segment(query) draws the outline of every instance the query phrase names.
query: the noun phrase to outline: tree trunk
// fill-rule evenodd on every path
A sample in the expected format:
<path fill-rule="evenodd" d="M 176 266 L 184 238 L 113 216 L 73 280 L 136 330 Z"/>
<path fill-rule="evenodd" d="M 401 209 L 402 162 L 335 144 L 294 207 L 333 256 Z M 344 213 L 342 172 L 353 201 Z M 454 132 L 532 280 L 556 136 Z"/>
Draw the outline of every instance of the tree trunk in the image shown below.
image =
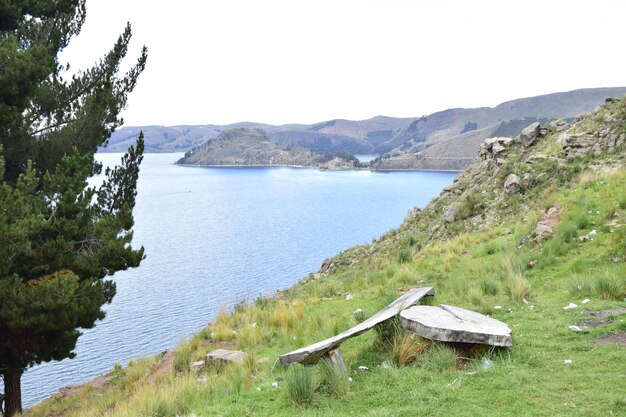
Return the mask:
<path fill-rule="evenodd" d="M 5 417 L 12 417 L 17 413 L 22 411 L 21 392 L 21 377 L 23 373 L 23 369 L 8 369 L 3 372 L 4 379 L 5 399 Z"/>

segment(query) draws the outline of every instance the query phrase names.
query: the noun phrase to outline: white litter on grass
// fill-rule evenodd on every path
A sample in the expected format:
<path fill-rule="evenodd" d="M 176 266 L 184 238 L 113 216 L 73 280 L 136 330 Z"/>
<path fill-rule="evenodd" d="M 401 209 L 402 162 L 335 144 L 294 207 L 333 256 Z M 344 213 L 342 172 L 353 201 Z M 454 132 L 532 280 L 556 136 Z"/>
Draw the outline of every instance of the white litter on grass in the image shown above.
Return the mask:
<path fill-rule="evenodd" d="M 493 306 L 495 307 L 493 308 L 497 310 L 502 309 L 502 306 L 496 305 L 498 306 Z"/>
<path fill-rule="evenodd" d="M 572 362 L 572 360 L 568 359 L 569 360 L 564 360 L 564 364 L 571 364 Z"/>
<path fill-rule="evenodd" d="M 591 299 L 585 298 L 586 299 L 582 300 L 582 304 L 587 304 L 590 300 Z"/>
<path fill-rule="evenodd" d="M 351 294 L 347 294 L 345 298 L 347 300 L 351 300 L 353 299 L 353 295 Z"/>
<path fill-rule="evenodd" d="M 565 310 L 568 310 L 573 309 L 579 307 L 575 304 L 573 303 L 571 303 L 567 306 L 562 308 Z"/>
<path fill-rule="evenodd" d="M 364 371 L 366 371 L 370 369 L 366 366 L 359 366 L 358 369 Z"/>
<path fill-rule="evenodd" d="M 379 366 L 380 368 L 385 369 L 389 369 L 391 367 L 387 361 L 385 361 L 380 365 Z"/>
<path fill-rule="evenodd" d="M 350 377 L 348 377 L 348 381 L 351 382 L 353 382 L 353 379 Z"/>
<path fill-rule="evenodd" d="M 257 392 L 258 391 L 261 391 L 261 387 L 256 387 Z"/>
<path fill-rule="evenodd" d="M 576 332 L 581 332 L 582 330 L 581 328 L 575 325 L 572 325 L 568 326 L 569 329 Z"/>
<path fill-rule="evenodd" d="M 596 230 L 593 230 L 587 235 L 592 236 L 596 236 L 598 234 Z"/>
<path fill-rule="evenodd" d="M 272 385 L 272 387 L 277 388 L 278 386 L 278 382 L 273 382 Z"/>
<path fill-rule="evenodd" d="M 523 303 L 525 304 L 529 304 L 529 302 L 525 299 L 523 299 Z"/>

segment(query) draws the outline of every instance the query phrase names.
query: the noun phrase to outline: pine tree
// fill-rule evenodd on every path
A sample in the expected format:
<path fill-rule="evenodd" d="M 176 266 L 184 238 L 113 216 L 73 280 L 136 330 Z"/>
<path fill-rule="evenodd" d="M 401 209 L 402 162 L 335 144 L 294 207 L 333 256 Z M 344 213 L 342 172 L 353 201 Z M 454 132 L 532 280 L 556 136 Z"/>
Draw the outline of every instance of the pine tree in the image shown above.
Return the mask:
<path fill-rule="evenodd" d="M 124 121 L 118 116 L 145 66 L 147 53 L 144 47 L 136 64 L 126 73 L 120 75 L 119 65 L 126 55 L 132 31 L 127 27 L 109 52 L 91 68 L 64 79 L 69 67 L 59 64 L 58 54 L 80 30 L 85 18 L 85 0 L 0 0 L 0 369 L 5 389 L 5 416 L 12 416 L 21 409 L 21 377 L 25 369 L 41 362 L 71 358 L 81 329 L 90 328 L 105 315 L 101 307 L 112 300 L 115 293 L 115 283 L 105 278 L 117 271 L 138 266 L 144 256 L 143 248 L 136 250 L 131 247 L 134 206 L 139 166 L 143 156 L 143 135 L 139 136 L 136 146 L 129 149 L 120 166 L 103 171 L 93 156 L 99 146 L 105 145 L 112 132 Z M 90 187 L 87 181 L 97 174 L 106 178 L 100 187 Z"/>

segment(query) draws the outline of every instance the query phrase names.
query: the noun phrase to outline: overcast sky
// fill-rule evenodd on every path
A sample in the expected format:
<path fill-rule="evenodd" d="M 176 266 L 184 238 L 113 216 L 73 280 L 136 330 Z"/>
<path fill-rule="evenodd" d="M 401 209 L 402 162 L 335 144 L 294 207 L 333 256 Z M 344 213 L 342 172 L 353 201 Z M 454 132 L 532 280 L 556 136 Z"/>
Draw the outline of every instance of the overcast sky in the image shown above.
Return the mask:
<path fill-rule="evenodd" d="M 136 57 L 142 44 L 149 46 L 148 64 L 123 114 L 127 125 L 224 124 L 245 120 L 275 124 L 316 122 L 336 118 L 359 120 L 379 115 L 415 117 L 452 107 L 494 106 L 505 100 L 588 87 L 626 86 L 626 0 L 563 1 L 515 1 L 309 0 L 209 0 L 87 0 L 87 19 L 83 30 L 61 57 L 63 62 L 70 61 L 73 67 L 87 68 L 110 48 L 128 20 L 133 25 L 134 39 L 130 56 Z"/>

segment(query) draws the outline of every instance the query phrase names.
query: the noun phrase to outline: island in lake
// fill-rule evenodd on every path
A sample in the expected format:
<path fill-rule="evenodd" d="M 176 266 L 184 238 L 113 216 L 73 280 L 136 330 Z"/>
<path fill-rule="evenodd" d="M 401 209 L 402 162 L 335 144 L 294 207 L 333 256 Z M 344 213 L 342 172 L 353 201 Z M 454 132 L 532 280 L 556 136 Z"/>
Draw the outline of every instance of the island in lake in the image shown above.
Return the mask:
<path fill-rule="evenodd" d="M 316 168 L 326 170 L 342 170 L 360 168 L 360 162 L 353 156 L 346 153 L 329 153 L 323 154 L 298 146 L 281 147 L 270 140 L 264 130 L 256 128 L 236 128 L 224 131 L 218 136 L 189 151 L 175 163 L 183 165 L 212 166 L 286 166 Z"/>

